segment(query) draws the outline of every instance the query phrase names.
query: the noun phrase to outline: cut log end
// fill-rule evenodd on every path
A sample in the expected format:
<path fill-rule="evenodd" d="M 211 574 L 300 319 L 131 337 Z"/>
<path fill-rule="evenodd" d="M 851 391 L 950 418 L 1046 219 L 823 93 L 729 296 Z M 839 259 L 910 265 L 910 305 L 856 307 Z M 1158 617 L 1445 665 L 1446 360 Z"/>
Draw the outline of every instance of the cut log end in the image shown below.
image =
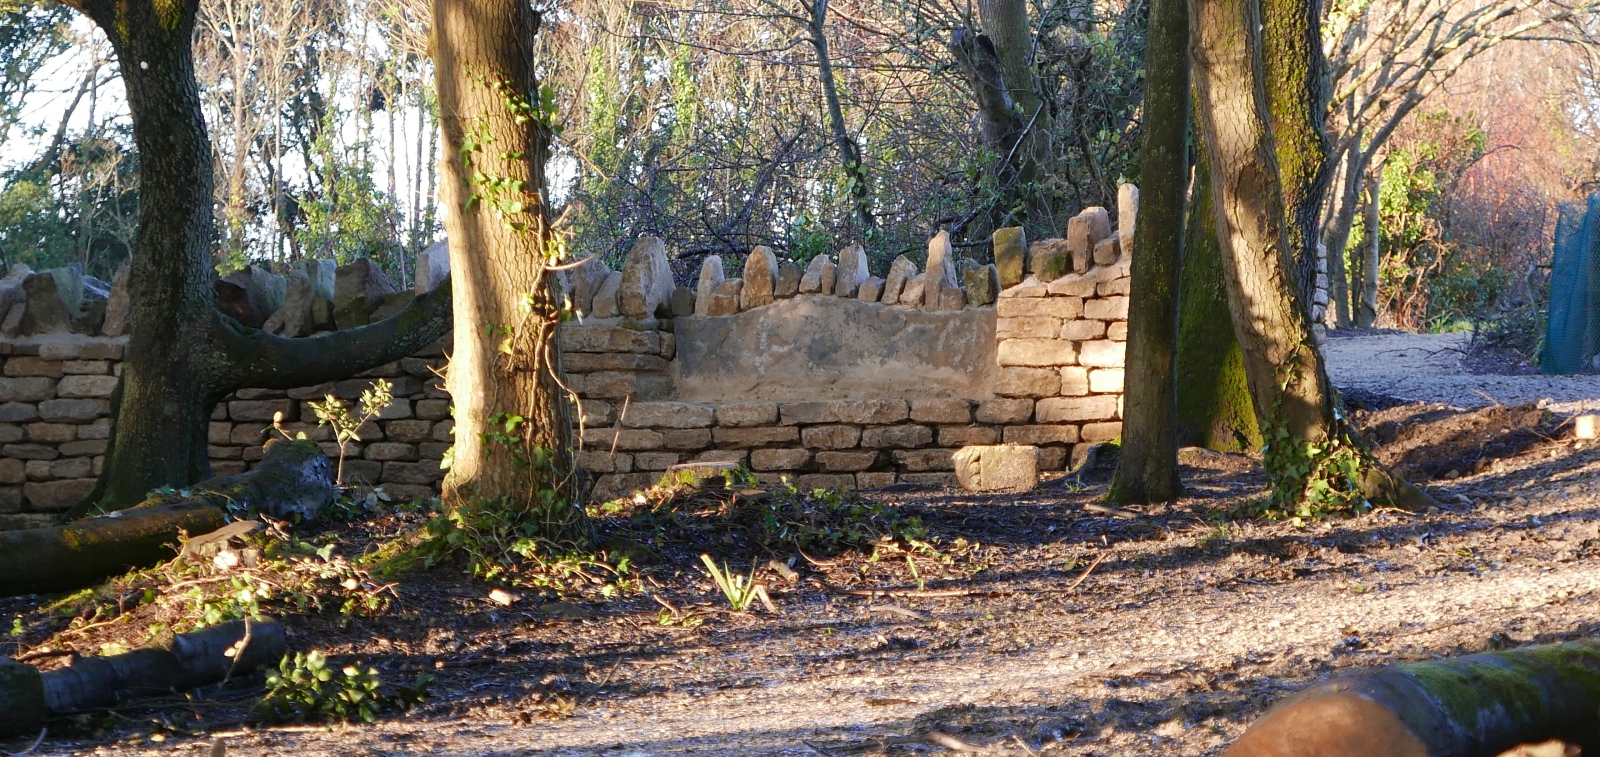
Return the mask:
<path fill-rule="evenodd" d="M 1427 757 L 1427 749 L 1388 708 L 1351 692 L 1313 690 L 1277 705 L 1259 720 L 1224 753 L 1224 757 Z"/>

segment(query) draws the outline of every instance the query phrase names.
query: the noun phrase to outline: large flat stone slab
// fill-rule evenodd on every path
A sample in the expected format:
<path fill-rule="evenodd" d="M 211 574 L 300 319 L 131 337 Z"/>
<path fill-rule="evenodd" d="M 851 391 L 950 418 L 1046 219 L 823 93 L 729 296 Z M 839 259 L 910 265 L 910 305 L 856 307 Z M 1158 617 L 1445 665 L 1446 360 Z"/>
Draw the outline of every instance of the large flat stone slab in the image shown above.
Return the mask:
<path fill-rule="evenodd" d="M 764 308 L 716 318 L 681 318 L 676 321 L 678 388 L 676 400 L 702 402 L 900 397 L 909 398 L 954 397 L 981 399 L 991 396 L 995 366 L 995 312 L 990 309 L 930 312 L 835 297 L 802 297 L 775 301 Z"/>

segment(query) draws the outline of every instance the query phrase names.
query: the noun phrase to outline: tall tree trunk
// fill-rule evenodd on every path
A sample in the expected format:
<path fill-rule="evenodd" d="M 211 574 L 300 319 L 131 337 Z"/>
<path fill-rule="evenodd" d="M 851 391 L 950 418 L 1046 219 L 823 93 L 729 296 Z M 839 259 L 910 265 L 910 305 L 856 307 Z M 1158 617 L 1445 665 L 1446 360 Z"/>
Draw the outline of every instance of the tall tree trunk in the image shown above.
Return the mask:
<path fill-rule="evenodd" d="M 1363 263 L 1362 267 L 1363 279 L 1360 305 L 1356 320 L 1358 326 L 1373 327 L 1377 320 L 1377 301 L 1381 255 L 1380 173 L 1376 168 L 1366 180 L 1366 196 L 1364 227 L 1365 237 L 1362 247 Z"/>
<path fill-rule="evenodd" d="M 1351 282 L 1350 273 L 1352 266 L 1348 261 L 1347 248 L 1357 206 L 1364 167 L 1361 163 L 1361 151 L 1353 147 L 1348 150 L 1335 211 L 1331 221 L 1326 228 L 1324 237 L 1329 256 L 1329 267 L 1331 280 L 1330 295 L 1335 313 L 1335 328 L 1348 328 L 1351 324 Z"/>
<path fill-rule="evenodd" d="M 850 190 L 855 213 L 864 233 L 874 228 L 876 223 L 871 204 L 870 189 L 862 162 L 859 146 L 849 133 L 844 117 L 826 37 L 826 22 L 829 0 L 809 0 L 810 20 L 808 28 L 811 43 L 817 56 L 818 68 L 834 142 L 839 151 L 842 167 L 851 183 Z"/>
<path fill-rule="evenodd" d="M 1184 493 L 1177 469 L 1177 454 L 1174 375 L 1176 360 L 1180 273 L 1183 257 L 1185 202 L 1188 189 L 1189 64 L 1187 0 L 1154 0 L 1150 13 L 1146 65 L 1143 148 L 1141 158 L 1141 206 L 1133 236 L 1138 242 L 1138 253 L 1133 257 L 1130 301 L 1122 450 L 1107 499 L 1120 502 L 1173 501 Z"/>
<path fill-rule="evenodd" d="M 1290 254 L 1296 262 L 1295 278 L 1302 294 L 1308 299 L 1314 290 L 1317 268 L 1318 226 L 1328 184 L 1330 143 L 1326 133 L 1324 115 L 1330 87 L 1323 55 L 1318 3 L 1305 0 L 1260 0 L 1262 21 L 1262 58 L 1271 131 L 1274 139 L 1289 233 Z"/>
<path fill-rule="evenodd" d="M 1260 12 L 1254 0 L 1190 0 L 1192 50 L 1203 140 L 1212 172 L 1218 234 L 1221 241 L 1233 325 L 1241 346 L 1249 389 L 1259 417 L 1264 419 L 1268 445 L 1264 464 L 1275 483 L 1274 506 L 1308 514 L 1329 510 L 1359 510 L 1375 502 L 1416 506 L 1428 498 L 1385 470 L 1368 454 L 1357 435 L 1338 420 L 1333 392 L 1312 337 L 1309 310 L 1295 281 L 1296 269 L 1271 127 L 1262 60 Z"/>
<path fill-rule="evenodd" d="M 546 113 L 539 110 L 535 57 L 540 15 L 520 0 L 434 0 L 434 44 L 439 106 L 446 153 L 441 199 L 445 207 L 454 283 L 456 338 L 448 379 L 455 405 L 456 439 L 452 466 L 444 484 L 444 496 L 454 509 L 477 506 L 509 508 L 541 538 L 566 548 L 583 543 L 589 534 L 582 507 L 581 477 L 574 460 L 569 397 L 560 380 L 560 357 L 554 341 L 560 311 L 551 268 L 559 254 L 549 228 L 544 190 L 550 135 Z"/>
<path fill-rule="evenodd" d="M 288 389 L 338 379 L 415 352 L 443 334 L 448 328 L 449 287 L 441 287 L 379 324 L 311 339 L 286 339 L 250 329 L 215 311 L 212 286 L 213 162 L 194 75 L 191 41 L 199 0 L 171 3 L 160 0 L 80 0 L 74 5 L 106 33 L 121 64 L 141 166 L 140 222 L 129 274 L 132 328 L 121 379 L 111 401 L 113 426 L 101 476 L 90 496 L 69 511 L 67 517 L 123 508 L 143 500 L 148 491 L 163 486 L 184 488 L 210 476 L 206 433 L 213 408 L 226 394 L 243 387 Z"/>
<path fill-rule="evenodd" d="M 1218 451 L 1240 453 L 1258 451 L 1264 444 L 1246 379 L 1242 353 L 1231 323 L 1222 253 L 1216 232 L 1215 213 L 1209 168 L 1202 145 L 1197 152 L 1194 187 L 1188 212 L 1181 284 L 1176 379 L 1177 398 L 1175 427 L 1178 446 L 1199 446 Z"/>

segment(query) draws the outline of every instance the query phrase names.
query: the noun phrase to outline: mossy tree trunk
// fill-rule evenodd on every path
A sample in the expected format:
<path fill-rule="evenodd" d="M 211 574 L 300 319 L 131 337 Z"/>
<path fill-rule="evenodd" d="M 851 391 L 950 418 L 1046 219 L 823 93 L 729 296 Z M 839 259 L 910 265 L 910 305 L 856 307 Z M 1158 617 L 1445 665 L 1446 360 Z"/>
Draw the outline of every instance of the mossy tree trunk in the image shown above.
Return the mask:
<path fill-rule="evenodd" d="M 1269 115 L 1262 51 L 1260 8 L 1254 0 L 1190 0 L 1193 62 L 1201 130 L 1209 164 L 1232 321 L 1240 345 L 1249 391 L 1268 444 L 1265 465 L 1275 484 L 1275 505 L 1296 511 L 1361 509 L 1373 502 L 1413 506 L 1426 502 L 1426 497 L 1382 468 L 1366 451 L 1358 436 L 1338 418 L 1334 393 L 1313 340 L 1305 293 L 1296 285 L 1297 265 Z"/>
<path fill-rule="evenodd" d="M 447 377 L 455 405 L 456 443 L 443 494 L 452 507 L 494 507 L 511 509 L 546 541 L 569 547 L 586 541 L 590 533 L 582 508 L 582 477 L 574 459 L 570 394 L 560 381 L 560 356 L 554 340 L 561 313 L 553 278 L 560 252 L 549 226 L 543 189 L 551 135 L 534 66 L 540 15 L 520 0 L 434 0 L 434 49 L 442 129 L 446 144 L 441 200 L 445 210 L 454 283 L 455 351 Z"/>
<path fill-rule="evenodd" d="M 1309 299 L 1316 280 L 1318 227 L 1330 176 L 1328 157 L 1331 147 L 1326 131 L 1324 115 L 1330 87 L 1323 55 L 1318 3 L 1305 0 L 1261 0 L 1261 48 L 1268 109 L 1283 194 L 1291 255 L 1296 262 L 1295 278 L 1301 292 Z"/>
<path fill-rule="evenodd" d="M 1263 441 L 1244 371 L 1243 356 L 1231 324 L 1222 252 L 1217 238 L 1210 175 L 1203 148 L 1197 151 L 1193 192 L 1188 213 L 1181 285 L 1176 377 L 1176 408 L 1175 431 L 1178 446 L 1200 446 L 1221 452 L 1243 453 L 1261 449 Z"/>
<path fill-rule="evenodd" d="M 191 44 L 199 0 L 74 0 L 69 4 L 90 18 L 110 39 L 124 79 L 141 166 L 140 220 L 129 275 L 132 330 L 120 383 L 112 398 L 113 426 L 102 474 L 93 492 L 67 515 L 74 518 L 94 510 L 115 510 L 139 502 L 150 490 L 163 486 L 184 487 L 209 477 L 207 429 L 214 404 L 239 387 L 290 388 L 341 378 L 414 352 L 441 336 L 447 326 L 448 291 L 444 297 L 425 297 L 385 323 L 317 339 L 288 340 L 242 326 L 215 310 L 211 248 L 214 239 L 212 154 L 200 104 Z"/>
<path fill-rule="evenodd" d="M 1189 65 L 1187 0 L 1153 0 L 1149 18 L 1144 115 L 1144 141 L 1141 158 L 1141 206 L 1133 236 L 1138 245 L 1132 263 L 1122 452 L 1107 497 L 1116 502 L 1174 501 L 1184 492 L 1178 475 L 1174 379 L 1176 362 L 1180 273 L 1183 259 L 1185 205 L 1188 188 Z"/>

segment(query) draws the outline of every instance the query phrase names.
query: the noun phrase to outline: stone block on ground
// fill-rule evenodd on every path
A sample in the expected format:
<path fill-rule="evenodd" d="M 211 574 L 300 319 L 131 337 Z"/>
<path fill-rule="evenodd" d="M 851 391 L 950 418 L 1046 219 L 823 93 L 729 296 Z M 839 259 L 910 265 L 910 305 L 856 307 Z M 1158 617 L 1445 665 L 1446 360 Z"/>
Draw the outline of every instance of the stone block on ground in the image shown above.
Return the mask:
<path fill-rule="evenodd" d="M 747 257 L 742 277 L 745 283 L 740 295 L 740 310 L 747 310 L 771 304 L 774 299 L 778 264 L 776 256 L 770 248 L 763 246 L 756 246 Z"/>
<path fill-rule="evenodd" d="M 659 238 L 647 235 L 640 238 L 629 252 L 621 269 L 622 278 L 618 292 L 618 308 L 623 316 L 640 320 L 654 319 L 658 312 L 669 306 L 671 295 L 675 285 L 664 242 Z"/>
<path fill-rule="evenodd" d="M 951 247 L 948 231 L 942 230 L 929 241 L 928 247 L 927 268 L 923 275 L 924 286 L 922 308 L 926 311 L 946 310 L 946 289 L 960 289 L 953 251 Z"/>
<path fill-rule="evenodd" d="M 1032 277 L 1040 283 L 1046 285 L 1073 271 L 1073 259 L 1066 240 L 1057 238 L 1033 242 L 1029 249 L 1029 271 Z"/>
<path fill-rule="evenodd" d="M 721 256 L 714 254 L 706 256 L 702 263 L 696 285 L 695 316 L 705 316 L 710 315 L 711 300 L 716 290 L 726 279 Z"/>
<path fill-rule="evenodd" d="M 964 446 L 955 453 L 953 460 L 957 480 L 964 489 L 976 492 L 1027 492 L 1038 484 L 1039 448 L 1035 446 L 1012 445 Z"/>
<path fill-rule="evenodd" d="M 1097 242 L 1093 251 L 1094 264 L 1098 266 L 1107 266 L 1116 263 L 1119 258 L 1119 238 L 1116 233 Z"/>
<path fill-rule="evenodd" d="M 83 301 L 81 272 L 75 267 L 65 267 L 28 275 L 21 283 L 27 300 L 19 326 L 19 334 L 63 333 L 70 331 Z"/>
<path fill-rule="evenodd" d="M 857 298 L 863 302 L 878 302 L 882 294 L 884 279 L 876 277 L 870 277 L 862 282 L 858 289 Z"/>
<path fill-rule="evenodd" d="M 1026 235 L 1023 227 L 1008 227 L 995 230 L 991 238 L 993 254 L 1000 288 L 1009 287 L 1020 283 L 1026 274 L 1027 260 L 1027 248 Z"/>

